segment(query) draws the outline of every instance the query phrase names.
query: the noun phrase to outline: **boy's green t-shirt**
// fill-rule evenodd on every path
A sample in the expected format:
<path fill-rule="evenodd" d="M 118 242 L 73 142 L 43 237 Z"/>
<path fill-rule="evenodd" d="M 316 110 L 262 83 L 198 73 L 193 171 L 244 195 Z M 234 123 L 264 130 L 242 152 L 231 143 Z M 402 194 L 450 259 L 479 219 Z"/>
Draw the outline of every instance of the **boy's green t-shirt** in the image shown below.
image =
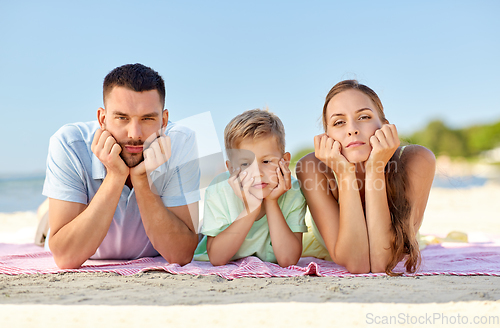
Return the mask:
<path fill-rule="evenodd" d="M 199 244 L 195 252 L 194 260 L 203 261 L 209 260 L 206 248 L 207 236 L 216 236 L 230 225 L 239 215 L 244 209 L 244 204 L 235 194 L 227 181 L 229 177 L 229 171 L 219 175 L 212 181 L 205 194 L 205 200 L 203 222 L 201 233 L 205 235 Z M 240 248 L 231 260 L 235 260 L 248 256 L 256 256 L 264 261 L 277 263 L 277 261 L 273 251 L 271 241 L 267 219 L 266 215 L 254 223 Z M 278 199 L 278 204 L 288 225 L 292 232 L 307 232 L 307 227 L 305 223 L 306 201 L 300 189 L 299 183 L 296 179 L 292 177 L 292 188 L 289 190 Z"/>

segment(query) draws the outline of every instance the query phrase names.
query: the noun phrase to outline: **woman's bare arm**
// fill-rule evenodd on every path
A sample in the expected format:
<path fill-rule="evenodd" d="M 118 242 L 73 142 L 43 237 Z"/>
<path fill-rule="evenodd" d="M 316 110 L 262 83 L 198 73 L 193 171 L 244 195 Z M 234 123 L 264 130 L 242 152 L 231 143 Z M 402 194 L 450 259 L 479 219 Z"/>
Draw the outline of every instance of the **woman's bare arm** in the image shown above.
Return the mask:
<path fill-rule="evenodd" d="M 434 154 L 428 149 L 419 145 L 408 145 L 402 155 L 402 160 L 405 162 L 408 179 L 407 198 L 411 207 L 410 219 L 414 228 L 415 235 L 416 234 L 421 225 L 435 173 L 436 161 Z"/>
<path fill-rule="evenodd" d="M 311 153 L 300 160 L 297 166 L 297 176 L 301 183 L 301 187 L 305 197 L 314 221 L 325 243 L 327 249 L 334 262 L 347 268 L 350 273 L 365 273 L 370 271 L 368 240 L 365 218 L 359 193 L 353 186 L 353 178 L 340 179 L 341 182 L 337 188 L 333 171 Z M 337 201 L 336 196 L 342 201 L 342 207 Z"/>

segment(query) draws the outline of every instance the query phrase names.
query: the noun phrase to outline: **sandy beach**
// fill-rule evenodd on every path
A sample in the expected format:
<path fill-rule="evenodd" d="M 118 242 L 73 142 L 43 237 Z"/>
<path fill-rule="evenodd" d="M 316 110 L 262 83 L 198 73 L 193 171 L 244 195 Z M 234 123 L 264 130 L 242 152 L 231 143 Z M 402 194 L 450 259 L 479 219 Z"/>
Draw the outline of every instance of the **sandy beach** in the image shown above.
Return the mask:
<path fill-rule="evenodd" d="M 468 324 L 475 322 L 482 326 L 498 326 L 499 322 L 487 324 L 484 318 L 500 318 L 500 277 L 477 276 L 375 277 L 334 278 L 309 276 L 290 278 L 243 278 L 230 281 L 214 276 L 173 275 L 165 272 L 148 272 L 130 276 L 102 273 L 71 273 L 44 275 L 22 275 L 14 276 L 0 275 L 0 317 L 3 327 L 61 326 L 68 327 L 105 327 L 147 325 L 217 326 L 222 327 L 235 326 L 244 327 L 268 325 L 285 326 L 316 326 L 320 325 L 365 326 L 384 324 L 384 320 L 394 319 L 397 326 L 423 326 L 417 321 L 426 319 L 425 326 L 446 326 L 443 316 L 447 316 L 448 324 L 453 325 L 450 320 L 467 320 Z M 460 189 L 432 188 L 421 233 L 445 235 L 452 230 L 467 232 L 471 238 L 485 234 L 500 235 L 500 184 L 489 182 L 485 186 Z M 32 241 L 37 221 L 35 212 L 0 213 L 0 243 L 24 243 Z"/>

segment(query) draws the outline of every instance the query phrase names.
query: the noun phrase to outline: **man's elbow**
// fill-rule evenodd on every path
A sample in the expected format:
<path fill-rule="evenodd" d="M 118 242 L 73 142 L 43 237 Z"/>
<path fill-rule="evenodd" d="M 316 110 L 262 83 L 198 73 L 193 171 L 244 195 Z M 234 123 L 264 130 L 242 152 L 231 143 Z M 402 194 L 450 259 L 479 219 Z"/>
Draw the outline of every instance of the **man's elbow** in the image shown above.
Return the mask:
<path fill-rule="evenodd" d="M 60 269 L 79 269 L 83 263 L 77 260 L 73 257 L 66 254 L 62 255 L 57 255 L 53 254 L 53 257 L 56 264 Z"/>
<path fill-rule="evenodd" d="M 79 269 L 86 259 L 82 260 L 77 254 L 70 253 L 67 249 L 64 249 L 64 247 L 60 247 L 51 239 L 49 242 L 50 250 L 52 254 L 55 264 L 61 269 Z"/>
<path fill-rule="evenodd" d="M 158 245 L 158 243 L 153 243 L 153 246 L 164 259 L 170 264 L 174 263 L 183 266 L 191 262 L 192 260 L 197 246 L 198 238 L 196 234 L 193 234 L 193 237 L 188 239 L 187 242 L 185 239 L 183 244 L 177 244 L 180 246 L 173 248 L 168 244 L 164 244 Z"/>
<path fill-rule="evenodd" d="M 194 249 L 192 252 L 188 252 L 172 254 L 162 254 L 163 258 L 170 264 L 177 264 L 181 266 L 183 266 L 191 262 L 193 258 L 194 254 Z"/>

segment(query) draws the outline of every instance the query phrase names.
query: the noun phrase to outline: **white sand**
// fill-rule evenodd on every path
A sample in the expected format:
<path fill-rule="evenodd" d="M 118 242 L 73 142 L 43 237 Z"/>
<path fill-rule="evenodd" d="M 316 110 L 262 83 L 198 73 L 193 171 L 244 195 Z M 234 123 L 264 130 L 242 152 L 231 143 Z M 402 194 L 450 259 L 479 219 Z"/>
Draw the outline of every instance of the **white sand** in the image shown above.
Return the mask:
<path fill-rule="evenodd" d="M 36 212 L 16 212 L 14 213 L 0 213 L 0 243 L 9 243 L 14 244 L 33 243 L 38 223 Z"/>
<path fill-rule="evenodd" d="M 456 230 L 466 232 L 480 232 L 496 234 L 500 234 L 500 184 L 489 183 L 482 187 L 478 187 L 466 189 L 451 189 L 435 188 L 431 189 L 428 203 L 423 222 L 420 231 L 423 233 L 446 234 L 452 230 Z"/>
<path fill-rule="evenodd" d="M 240 328 L 271 327 L 365 327 L 382 325 L 389 326 L 383 322 L 392 323 L 391 327 L 396 326 L 413 327 L 456 326 L 462 324 L 475 328 L 474 322 L 483 323 L 481 327 L 499 327 L 500 304 L 496 302 L 463 302 L 439 304 L 434 303 L 418 304 L 393 304 L 389 306 L 385 303 L 293 303 L 257 303 L 231 304 L 220 306 L 209 305 L 195 306 L 88 306 L 28 305 L 22 306 L 0 305 L 0 312 L 6 314 L 3 318 L 2 327 L 35 327 L 42 328 L 65 327 L 187 327 L 236 327 Z"/>
<path fill-rule="evenodd" d="M 327 327 L 368 326 L 371 319 L 383 320 L 385 316 L 395 316 L 401 322 L 400 314 L 408 315 L 411 320 L 425 320 L 425 316 L 444 315 L 455 318 L 467 316 L 469 327 L 475 316 L 500 316 L 500 277 L 463 277 L 443 276 L 421 277 L 335 278 L 306 277 L 288 278 L 246 278 L 227 281 L 218 277 L 175 276 L 162 272 L 150 272 L 128 277 L 111 274 L 72 274 L 17 276 L 0 275 L 0 327 L 90 327 L 147 326 L 197 327 L 206 326 L 230 327 L 281 326 L 306 326 Z M 453 190 L 434 188 L 431 193 L 421 232 L 445 234 L 453 230 L 500 234 L 500 185 L 490 184 L 485 187 Z M 31 242 L 36 228 L 36 213 L 22 212 L 11 214 L 0 214 L 0 242 Z M 435 326 L 442 326 L 440 321 L 434 321 Z M 408 327 L 423 326 L 409 323 Z"/>

